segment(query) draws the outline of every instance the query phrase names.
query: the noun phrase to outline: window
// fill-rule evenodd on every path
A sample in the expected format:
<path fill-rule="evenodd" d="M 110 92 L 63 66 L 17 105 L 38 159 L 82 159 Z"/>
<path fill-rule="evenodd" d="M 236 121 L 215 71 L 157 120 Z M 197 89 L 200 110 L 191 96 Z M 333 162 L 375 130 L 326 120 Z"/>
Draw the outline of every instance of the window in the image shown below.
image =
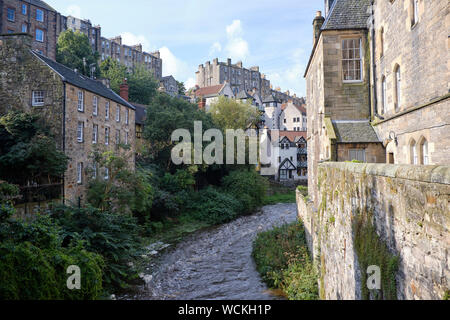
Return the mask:
<path fill-rule="evenodd" d="M 108 102 L 106 102 L 105 109 L 105 119 L 108 120 L 109 120 L 110 108 L 110 103 Z"/>
<path fill-rule="evenodd" d="M 36 41 L 40 42 L 44 42 L 44 31 L 39 29 L 36 29 Z"/>
<path fill-rule="evenodd" d="M 96 116 L 98 115 L 98 100 L 97 96 L 94 96 L 93 99 L 93 115 Z"/>
<path fill-rule="evenodd" d="M 22 14 L 25 15 L 27 14 L 27 5 L 26 4 L 22 4 Z"/>
<path fill-rule="evenodd" d="M 418 0 L 412 0 L 412 20 L 411 22 L 413 27 L 416 23 L 418 23 L 419 19 L 418 6 Z"/>
<path fill-rule="evenodd" d="M 350 161 L 354 160 L 364 162 L 366 162 L 366 153 L 364 149 L 350 149 L 349 152 L 349 159 Z M 329 148 L 327 151 L 327 155 L 329 158 Z"/>
<path fill-rule="evenodd" d="M 387 108 L 386 107 L 387 98 L 386 93 L 386 80 L 385 76 L 382 76 L 382 92 L 381 111 L 381 115 L 382 113 L 383 115 Z"/>
<path fill-rule="evenodd" d="M 82 184 L 83 182 L 83 163 L 78 163 L 77 166 L 77 182 L 78 184 Z"/>
<path fill-rule="evenodd" d="M 22 27 L 21 32 L 23 33 L 27 33 L 28 29 L 27 25 L 26 24 L 22 24 Z"/>
<path fill-rule="evenodd" d="M 342 42 L 342 58 L 343 78 L 344 82 L 354 82 L 362 80 L 362 74 L 361 43 L 361 39 L 344 39 Z"/>
<path fill-rule="evenodd" d="M 38 9 L 36 9 L 36 20 L 42 22 L 44 22 L 44 12 L 42 10 Z"/>
<path fill-rule="evenodd" d="M 82 122 L 78 122 L 77 131 L 77 140 L 80 144 L 81 143 L 84 141 L 84 123 Z"/>
<path fill-rule="evenodd" d="M 98 125 L 95 125 L 94 123 L 93 128 L 93 137 L 92 142 L 93 144 L 97 144 L 98 140 Z"/>
<path fill-rule="evenodd" d="M 105 173 L 104 178 L 105 180 L 109 180 L 109 168 L 105 168 Z"/>
<path fill-rule="evenodd" d="M 97 167 L 97 163 L 94 162 L 92 166 L 92 178 L 95 179 L 97 178 L 97 172 L 98 174 L 97 170 L 98 172 Z"/>
<path fill-rule="evenodd" d="M 109 145 L 109 143 L 110 129 L 109 128 L 105 128 L 105 145 Z"/>
<path fill-rule="evenodd" d="M 36 107 L 39 106 L 44 106 L 44 91 L 33 91 L 32 94 L 32 106 Z"/>
<path fill-rule="evenodd" d="M 287 171 L 289 170 L 280 170 L 280 179 L 283 180 L 287 180 Z"/>
<path fill-rule="evenodd" d="M 84 93 L 81 91 L 79 91 L 78 94 L 78 102 L 77 107 L 78 111 L 83 112 L 84 112 Z"/>
<path fill-rule="evenodd" d="M 120 143 L 120 130 L 116 130 L 116 145 L 119 145 Z"/>
<path fill-rule="evenodd" d="M 11 8 L 7 8 L 7 20 L 14 22 L 15 20 L 15 9 Z"/>
<path fill-rule="evenodd" d="M 395 100 L 395 108 L 396 112 L 400 107 L 401 103 L 401 72 L 399 64 L 398 66 L 397 64 L 394 70 L 395 82 L 395 90 L 394 94 Z"/>
<path fill-rule="evenodd" d="M 128 134 L 129 136 L 128 132 L 125 132 L 125 143 L 124 141 L 125 145 L 128 145 Z"/>
<path fill-rule="evenodd" d="M 120 107 L 118 104 L 116 107 L 116 122 L 120 122 Z"/>
<path fill-rule="evenodd" d="M 430 164 L 429 160 L 428 149 L 428 143 L 426 139 L 423 139 L 422 143 L 421 141 L 421 157 L 422 155 L 421 163 L 424 165 L 428 165 Z"/>
<path fill-rule="evenodd" d="M 417 145 L 415 140 L 413 138 L 410 143 L 410 158 L 411 164 L 416 165 L 418 165 L 418 158 Z"/>
<path fill-rule="evenodd" d="M 129 123 L 129 109 L 126 109 L 125 118 L 125 122 L 127 126 Z"/>

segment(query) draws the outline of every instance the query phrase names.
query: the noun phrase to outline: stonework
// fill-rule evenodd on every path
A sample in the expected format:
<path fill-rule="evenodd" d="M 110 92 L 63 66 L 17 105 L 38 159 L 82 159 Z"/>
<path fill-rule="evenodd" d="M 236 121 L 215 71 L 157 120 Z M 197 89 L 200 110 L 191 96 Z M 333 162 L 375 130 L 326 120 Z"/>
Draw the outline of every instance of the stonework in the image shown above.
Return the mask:
<path fill-rule="evenodd" d="M 436 166 L 424 166 L 419 169 L 415 166 L 401 165 L 337 163 L 325 163 L 318 166 L 320 207 L 316 207 L 297 192 L 298 213 L 305 226 L 309 246 L 321 272 L 319 283 L 325 299 L 361 299 L 361 273 L 367 270 L 360 270 L 354 246 L 354 234 L 352 226 L 355 217 L 363 212 L 372 214 L 376 231 L 391 253 L 399 257 L 399 269 L 395 276 L 398 299 L 442 299 L 449 289 L 450 269 L 449 259 L 450 239 L 450 167 Z"/>

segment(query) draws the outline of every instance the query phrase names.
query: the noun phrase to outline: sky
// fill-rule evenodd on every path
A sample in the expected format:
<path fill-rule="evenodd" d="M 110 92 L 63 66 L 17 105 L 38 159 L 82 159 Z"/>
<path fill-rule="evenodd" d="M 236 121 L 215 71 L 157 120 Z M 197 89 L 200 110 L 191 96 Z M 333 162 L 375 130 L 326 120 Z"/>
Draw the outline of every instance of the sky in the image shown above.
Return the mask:
<path fill-rule="evenodd" d="M 234 63 L 241 60 L 246 68 L 257 65 L 275 87 L 281 87 L 282 91 L 289 90 L 291 94 L 295 93 L 299 96 L 305 96 L 305 82 L 303 76 L 311 51 L 313 39 L 312 23 L 316 11 L 323 9 L 323 1 L 297 0 L 230 0 L 226 1 L 208 0 L 94 0 L 44 0 L 63 15 L 70 15 L 89 20 L 94 24 L 102 26 L 102 36 L 108 38 L 121 35 L 123 43 L 130 45 L 141 43 L 145 51 L 160 51 L 163 62 L 163 76 L 172 75 L 179 81 L 185 82 L 187 89 L 195 85 L 195 74 L 199 65 L 216 58 L 224 62 L 229 56 Z"/>

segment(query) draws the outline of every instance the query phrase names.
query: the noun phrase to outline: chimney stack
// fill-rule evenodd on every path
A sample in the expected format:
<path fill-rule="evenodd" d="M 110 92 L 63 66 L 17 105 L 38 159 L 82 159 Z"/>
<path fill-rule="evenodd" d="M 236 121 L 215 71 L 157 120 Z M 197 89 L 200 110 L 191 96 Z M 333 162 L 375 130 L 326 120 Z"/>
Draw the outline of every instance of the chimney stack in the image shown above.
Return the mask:
<path fill-rule="evenodd" d="M 228 67 L 229 66 L 231 66 L 232 61 L 229 57 L 227 60 Z"/>
<path fill-rule="evenodd" d="M 313 45 L 315 45 L 318 40 L 320 36 L 322 26 L 325 21 L 325 19 L 322 15 L 322 13 L 321 11 L 317 11 L 315 19 L 313 21 L 313 37 L 314 35 Z"/>
<path fill-rule="evenodd" d="M 120 86 L 120 95 L 124 100 L 128 102 L 129 98 L 129 87 L 127 83 L 127 79 L 125 78 L 123 83 Z"/>

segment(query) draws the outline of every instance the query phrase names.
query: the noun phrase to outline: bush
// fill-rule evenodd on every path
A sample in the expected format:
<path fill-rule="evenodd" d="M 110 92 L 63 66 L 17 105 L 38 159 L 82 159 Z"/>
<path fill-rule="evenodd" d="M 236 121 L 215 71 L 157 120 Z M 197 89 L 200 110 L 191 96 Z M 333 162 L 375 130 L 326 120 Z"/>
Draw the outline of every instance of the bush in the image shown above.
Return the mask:
<path fill-rule="evenodd" d="M 282 289 L 289 299 L 294 300 L 314 300 L 318 299 L 317 273 L 314 267 L 307 249 L 304 227 L 302 223 L 299 222 L 294 224 L 281 226 L 267 232 L 261 233 L 258 235 L 253 245 L 253 257 L 263 280 L 267 283 L 269 287 Z"/>
<path fill-rule="evenodd" d="M 246 214 L 252 212 L 259 206 L 263 204 L 263 201 L 267 191 L 268 184 L 267 179 L 263 178 L 255 170 L 246 171 L 236 170 L 238 171 L 233 171 L 227 176 L 223 178 L 223 187 L 225 191 L 240 201 L 242 208 L 242 213 Z"/>
<path fill-rule="evenodd" d="M 89 251 L 100 254 L 104 257 L 106 265 L 103 278 L 104 284 L 107 289 L 111 289 L 119 287 L 126 287 L 129 280 L 134 279 L 137 275 L 136 270 L 127 264 L 140 256 L 142 247 L 139 235 L 140 229 L 135 218 L 130 215 L 106 212 L 90 207 L 81 209 L 61 206 L 52 211 L 51 216 L 62 228 L 61 233 L 66 242 L 68 241 L 79 240 L 85 241 L 85 248 Z"/>
<path fill-rule="evenodd" d="M 186 209 L 189 215 L 193 218 L 213 225 L 228 222 L 236 218 L 242 209 L 241 203 L 232 196 L 212 187 L 209 187 L 205 189 L 193 194 L 191 202 Z"/>

